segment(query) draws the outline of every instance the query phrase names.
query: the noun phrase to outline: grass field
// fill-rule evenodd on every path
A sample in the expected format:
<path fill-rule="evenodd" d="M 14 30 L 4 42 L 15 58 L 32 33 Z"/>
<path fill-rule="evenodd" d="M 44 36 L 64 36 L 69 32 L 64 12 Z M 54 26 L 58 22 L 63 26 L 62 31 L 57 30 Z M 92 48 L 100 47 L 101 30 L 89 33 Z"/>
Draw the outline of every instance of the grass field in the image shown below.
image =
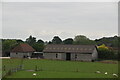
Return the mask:
<path fill-rule="evenodd" d="M 112 78 L 115 77 L 111 74 L 116 73 L 117 75 L 118 71 L 118 64 L 111 64 L 96 62 L 87 62 L 71 61 L 65 61 L 49 60 L 33 59 L 24 59 L 23 62 L 23 70 L 21 71 L 15 72 L 11 75 L 9 76 L 5 76 L 5 78 Z M 10 68 L 14 67 L 20 64 L 21 62 L 21 60 L 19 59 L 7 59 L 3 60 L 3 65 L 7 65 L 8 67 L 6 71 Z M 94 73 L 98 70 L 102 72 L 100 74 Z M 31 75 L 34 73 L 38 74 L 35 76 Z M 36 65 L 38 70 L 39 71 L 33 71 L 36 69 Z M 108 74 L 106 75 L 103 73 L 108 72 Z M 6 72 L 4 71 L 3 71 L 4 73 Z"/>

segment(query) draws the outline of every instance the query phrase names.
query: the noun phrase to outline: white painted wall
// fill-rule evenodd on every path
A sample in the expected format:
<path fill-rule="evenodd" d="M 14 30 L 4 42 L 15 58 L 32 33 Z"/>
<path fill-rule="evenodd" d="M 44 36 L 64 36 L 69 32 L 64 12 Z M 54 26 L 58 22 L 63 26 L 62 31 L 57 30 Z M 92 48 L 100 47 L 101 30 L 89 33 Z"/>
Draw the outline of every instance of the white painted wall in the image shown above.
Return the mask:
<path fill-rule="evenodd" d="M 26 56 L 31 56 L 33 54 L 31 53 L 17 53 L 17 54 L 13 52 L 11 52 L 10 55 L 11 58 L 23 58 L 24 54 Z"/>
<path fill-rule="evenodd" d="M 98 59 L 98 53 L 96 48 L 93 50 L 92 57 L 93 60 Z"/>

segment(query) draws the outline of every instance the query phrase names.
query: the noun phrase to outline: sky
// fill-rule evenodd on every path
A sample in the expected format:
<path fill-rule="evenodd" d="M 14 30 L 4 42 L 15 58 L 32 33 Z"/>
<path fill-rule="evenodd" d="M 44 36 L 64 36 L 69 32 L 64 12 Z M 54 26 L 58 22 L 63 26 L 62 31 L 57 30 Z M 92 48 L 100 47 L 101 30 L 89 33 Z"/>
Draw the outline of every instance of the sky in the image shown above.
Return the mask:
<path fill-rule="evenodd" d="M 7 38 L 20 39 L 24 40 L 31 35 L 37 38 L 37 39 L 41 39 L 46 41 L 50 41 L 54 36 L 58 36 L 63 40 L 67 38 L 73 38 L 77 35 L 84 35 L 91 39 L 97 39 L 97 38 L 113 36 L 118 34 L 118 8 L 117 3 L 113 2 L 4 2 L 2 5 L 2 30 L 2 34 L 3 38 Z"/>

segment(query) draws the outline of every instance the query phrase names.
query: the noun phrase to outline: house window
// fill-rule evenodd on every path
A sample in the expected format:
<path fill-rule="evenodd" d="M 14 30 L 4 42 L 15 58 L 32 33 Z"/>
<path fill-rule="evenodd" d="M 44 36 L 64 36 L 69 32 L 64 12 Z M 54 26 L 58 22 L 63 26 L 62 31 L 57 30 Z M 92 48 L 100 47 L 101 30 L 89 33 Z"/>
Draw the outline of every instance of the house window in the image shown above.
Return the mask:
<path fill-rule="evenodd" d="M 17 52 L 16 54 L 18 54 Z"/>
<path fill-rule="evenodd" d="M 56 58 L 58 58 L 58 54 L 56 54 Z"/>
<path fill-rule="evenodd" d="M 77 59 L 77 54 L 75 54 L 75 59 Z"/>

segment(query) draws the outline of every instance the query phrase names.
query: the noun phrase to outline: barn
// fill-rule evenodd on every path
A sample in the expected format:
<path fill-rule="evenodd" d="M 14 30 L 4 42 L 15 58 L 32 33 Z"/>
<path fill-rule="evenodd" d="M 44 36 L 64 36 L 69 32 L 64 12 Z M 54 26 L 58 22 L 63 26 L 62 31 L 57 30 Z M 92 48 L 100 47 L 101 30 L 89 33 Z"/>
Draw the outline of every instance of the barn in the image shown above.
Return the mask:
<path fill-rule="evenodd" d="M 45 59 L 52 59 L 67 60 L 82 61 L 93 61 L 97 59 L 98 57 L 97 47 L 94 45 L 59 45 L 55 44 L 57 45 L 53 44 L 48 44 L 50 45 L 47 45 L 43 51 L 44 53 L 44 55 L 43 55 Z"/>
<path fill-rule="evenodd" d="M 10 57 L 13 58 L 24 58 L 31 57 L 33 52 L 35 52 L 35 51 L 30 45 L 25 43 L 22 43 L 20 44 L 13 49 L 12 50 L 10 54 Z"/>

